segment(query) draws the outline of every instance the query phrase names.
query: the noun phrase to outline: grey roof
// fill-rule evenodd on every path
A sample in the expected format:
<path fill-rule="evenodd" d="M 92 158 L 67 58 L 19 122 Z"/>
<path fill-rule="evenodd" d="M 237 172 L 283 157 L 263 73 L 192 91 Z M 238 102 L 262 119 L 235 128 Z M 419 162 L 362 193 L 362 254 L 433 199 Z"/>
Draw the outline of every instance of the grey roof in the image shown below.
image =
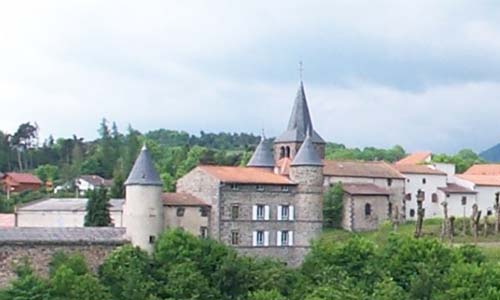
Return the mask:
<path fill-rule="evenodd" d="M 96 244 L 118 244 L 116 245 L 127 243 L 128 241 L 124 236 L 125 232 L 125 228 L 104 227 L 70 227 L 66 228 L 50 227 L 14 227 L 10 228 L 2 228 L 0 231 L 0 244 L 4 243 L 37 244 Z"/>
<path fill-rule="evenodd" d="M 88 200 L 87 198 L 51 198 L 37 201 L 26 204 L 17 208 L 17 212 L 32 211 L 85 211 Z M 124 199 L 110 199 L 110 211 L 122 211 Z"/>
<path fill-rule="evenodd" d="M 273 168 L 275 163 L 274 162 L 274 158 L 273 153 L 270 142 L 263 137 L 254 152 L 249 162 L 248 161 L 247 167 L 258 167 Z"/>
<path fill-rule="evenodd" d="M 326 143 L 323 139 L 313 128 L 312 121 L 310 115 L 304 89 L 303 84 L 301 81 L 295 100 L 288 126 L 286 131 L 279 136 L 274 142 L 302 142 L 305 140 L 307 131 L 310 130 L 312 131 L 312 143 Z"/>
<path fill-rule="evenodd" d="M 147 185 L 162 186 L 162 182 L 157 172 L 154 167 L 154 165 L 148 150 L 145 145 L 144 145 L 124 185 Z"/>
<path fill-rule="evenodd" d="M 82 180 L 86 181 L 90 184 L 97 187 L 103 186 L 104 187 L 108 187 L 112 186 L 112 180 L 102 178 L 101 176 L 97 175 L 82 175 L 76 179 L 77 181 Z"/>
<path fill-rule="evenodd" d="M 296 155 L 291 164 L 291 166 L 323 166 L 323 163 L 312 141 L 312 137 L 308 134 L 306 138 Z"/>

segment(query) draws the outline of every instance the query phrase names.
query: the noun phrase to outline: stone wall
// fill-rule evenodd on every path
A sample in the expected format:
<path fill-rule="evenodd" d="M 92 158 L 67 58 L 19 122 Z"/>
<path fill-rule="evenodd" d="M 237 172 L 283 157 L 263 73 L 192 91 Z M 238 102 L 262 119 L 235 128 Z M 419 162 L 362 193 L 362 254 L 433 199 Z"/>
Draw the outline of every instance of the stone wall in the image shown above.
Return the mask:
<path fill-rule="evenodd" d="M 109 243 L 92 244 L 86 243 L 63 243 L 59 244 L 53 243 L 6 243 L 2 242 L 0 246 L 0 287 L 6 286 L 11 280 L 15 279 L 14 270 L 15 266 L 27 258 L 36 272 L 42 276 L 46 276 L 48 272 L 48 266 L 54 253 L 61 251 L 68 253 L 81 253 L 85 258 L 90 269 L 95 272 L 98 267 L 113 250 L 121 244 Z"/>
<path fill-rule="evenodd" d="M 200 236 L 202 227 L 206 227 L 208 230 L 209 224 L 209 220 L 208 216 L 202 216 L 202 209 L 206 209 L 209 214 L 210 212 L 209 207 L 193 206 L 164 206 L 165 228 L 182 228 L 195 236 Z M 178 215 L 178 209 L 183 209 L 184 211 L 182 215 Z"/>

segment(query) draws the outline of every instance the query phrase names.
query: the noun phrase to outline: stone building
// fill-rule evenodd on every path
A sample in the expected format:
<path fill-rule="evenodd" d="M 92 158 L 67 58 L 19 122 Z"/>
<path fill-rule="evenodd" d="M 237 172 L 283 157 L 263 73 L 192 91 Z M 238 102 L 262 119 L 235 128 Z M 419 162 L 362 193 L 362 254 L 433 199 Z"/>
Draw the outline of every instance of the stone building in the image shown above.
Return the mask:
<path fill-rule="evenodd" d="M 363 231 L 376 229 L 383 222 L 389 219 L 391 214 L 390 205 L 390 192 L 386 189 L 370 183 L 347 183 L 342 185 L 344 191 L 343 206 L 343 216 L 342 225 L 344 229 L 351 231 Z"/>

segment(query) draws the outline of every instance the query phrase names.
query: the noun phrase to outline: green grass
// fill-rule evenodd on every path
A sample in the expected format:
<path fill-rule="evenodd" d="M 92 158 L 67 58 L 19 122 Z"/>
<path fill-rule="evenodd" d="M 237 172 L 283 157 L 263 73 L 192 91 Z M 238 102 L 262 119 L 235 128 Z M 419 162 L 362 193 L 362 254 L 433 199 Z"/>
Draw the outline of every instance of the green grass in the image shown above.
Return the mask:
<path fill-rule="evenodd" d="M 322 235 L 321 239 L 325 239 L 329 240 L 342 242 L 354 236 L 360 236 L 368 239 L 380 246 L 384 246 L 390 233 L 394 231 L 390 223 L 385 223 L 380 226 L 378 230 L 373 231 L 353 233 L 344 230 L 334 229 L 325 229 Z M 487 257 L 489 261 L 496 262 L 500 262 L 500 235 L 494 235 L 490 225 L 489 235 L 485 236 L 481 231 L 477 240 L 478 246 Z M 424 222 L 422 233 L 424 238 L 433 238 L 441 240 L 441 233 L 442 219 L 427 219 Z M 457 219 L 455 223 L 455 235 L 453 239 L 453 245 L 468 244 L 474 244 L 474 240 L 470 233 L 468 222 L 466 218 L 466 235 L 462 235 L 463 219 Z M 415 222 L 410 221 L 399 226 L 397 233 L 403 235 L 413 237 L 415 230 Z M 493 219 L 488 223 L 493 225 Z M 479 227 L 482 229 L 482 225 Z M 449 241 L 444 242 L 449 243 Z"/>

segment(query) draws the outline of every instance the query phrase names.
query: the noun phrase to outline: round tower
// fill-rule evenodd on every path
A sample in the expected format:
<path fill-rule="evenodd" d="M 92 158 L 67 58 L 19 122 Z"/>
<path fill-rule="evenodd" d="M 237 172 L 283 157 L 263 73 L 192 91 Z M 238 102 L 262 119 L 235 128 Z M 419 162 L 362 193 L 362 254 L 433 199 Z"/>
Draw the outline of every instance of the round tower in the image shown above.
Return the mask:
<path fill-rule="evenodd" d="M 274 170 L 275 163 L 271 146 L 268 139 L 267 141 L 262 135 L 261 141 L 255 150 L 252 156 L 247 165 L 247 167 L 258 168 L 270 171 Z"/>
<path fill-rule="evenodd" d="M 162 191 L 162 182 L 154 167 L 149 152 L 144 145 L 125 183 L 126 189 L 126 193 L 125 202 L 123 210 L 123 222 L 126 229 L 126 236 L 131 240 L 132 244 L 141 248 L 149 252 L 152 252 L 155 241 L 164 228 L 164 214 L 163 205 L 161 197 Z"/>
<path fill-rule="evenodd" d="M 312 141 L 309 131 L 307 136 L 290 166 L 290 179 L 297 184 L 297 193 L 295 197 L 296 217 L 296 236 L 295 240 L 297 246 L 310 246 L 310 241 L 318 237 L 322 233 L 323 211 L 323 162 Z"/>

